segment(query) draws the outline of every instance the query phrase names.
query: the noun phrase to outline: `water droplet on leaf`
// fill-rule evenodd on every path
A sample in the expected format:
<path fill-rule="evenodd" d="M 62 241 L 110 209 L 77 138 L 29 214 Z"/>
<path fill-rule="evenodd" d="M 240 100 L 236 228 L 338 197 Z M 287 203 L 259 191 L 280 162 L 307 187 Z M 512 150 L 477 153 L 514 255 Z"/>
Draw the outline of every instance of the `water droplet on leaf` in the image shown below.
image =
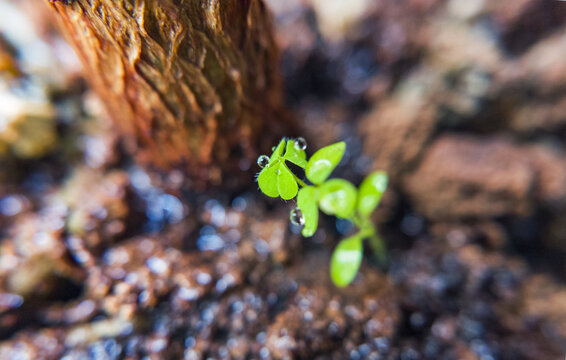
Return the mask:
<path fill-rule="evenodd" d="M 290 221 L 295 225 L 300 226 L 304 225 L 305 221 L 305 219 L 302 212 L 300 208 L 294 208 L 290 213 Z"/>
<path fill-rule="evenodd" d="M 269 163 L 269 157 L 265 155 L 258 156 L 257 163 L 260 168 L 262 168 L 266 167 Z"/>
<path fill-rule="evenodd" d="M 295 139 L 294 144 L 295 149 L 303 151 L 307 148 L 307 144 L 306 140 L 302 137 L 299 137 Z"/>
<path fill-rule="evenodd" d="M 273 151 L 275 151 L 276 147 L 277 146 L 274 146 L 270 149 Z"/>
<path fill-rule="evenodd" d="M 280 175 L 281 174 L 281 170 L 280 169 L 276 169 L 275 172 L 276 175 Z"/>

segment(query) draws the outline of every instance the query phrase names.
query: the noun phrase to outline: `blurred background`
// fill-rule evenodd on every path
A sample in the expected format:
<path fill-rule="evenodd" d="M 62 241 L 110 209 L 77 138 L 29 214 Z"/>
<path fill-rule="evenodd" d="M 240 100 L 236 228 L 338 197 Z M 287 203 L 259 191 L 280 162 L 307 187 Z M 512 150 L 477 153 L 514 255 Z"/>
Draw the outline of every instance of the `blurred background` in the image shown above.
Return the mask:
<path fill-rule="evenodd" d="M 305 240 L 287 218 L 292 204 L 263 197 L 253 180 L 259 168 L 242 155 L 237 167 L 249 180 L 246 186 L 197 190 L 183 170 L 164 171 L 142 165 L 131 156 L 131 146 L 118 135 L 101 99 L 90 89 L 77 56 L 60 35 L 46 1 L 0 0 L 0 299 L 0 359 L 462 359 L 563 359 L 566 349 L 566 3 L 561 1 L 411 0 L 265 0 L 272 17 L 284 88 L 285 106 L 300 135 L 307 139 L 309 152 L 342 139 L 347 145 L 347 155 L 335 173 L 357 184 L 372 170 L 386 170 L 391 184 L 374 218 L 389 249 L 389 267 L 380 269 L 369 250 L 354 284 L 342 290 L 332 286 L 328 274 L 329 255 L 339 239 L 352 230 L 352 225 L 324 216 L 316 236 Z"/>

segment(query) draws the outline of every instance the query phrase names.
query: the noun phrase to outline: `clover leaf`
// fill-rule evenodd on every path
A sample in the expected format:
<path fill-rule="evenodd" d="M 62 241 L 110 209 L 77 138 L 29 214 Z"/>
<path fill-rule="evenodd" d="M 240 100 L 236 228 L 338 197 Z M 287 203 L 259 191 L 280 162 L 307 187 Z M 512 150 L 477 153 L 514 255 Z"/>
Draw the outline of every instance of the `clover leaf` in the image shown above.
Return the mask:
<path fill-rule="evenodd" d="M 305 150 L 297 149 L 295 145 L 295 141 L 291 140 L 288 140 L 285 152 L 284 159 L 304 169 L 307 165 L 306 156 Z"/>
<path fill-rule="evenodd" d="M 282 161 L 278 160 L 274 165 L 270 163 L 268 167 L 262 169 L 258 177 L 258 184 L 263 193 L 270 197 L 276 197 L 281 196 L 283 199 L 288 200 L 293 199 L 296 195 L 298 191 L 298 185 L 293 174 Z"/>
<path fill-rule="evenodd" d="M 279 143 L 275 150 L 270 158 L 269 162 L 270 166 L 271 164 L 276 162 L 283 155 L 285 147 L 286 140 L 284 137 Z"/>
<path fill-rule="evenodd" d="M 306 177 L 314 184 L 320 184 L 325 181 L 330 174 L 338 164 L 342 158 L 345 150 L 345 142 L 339 142 L 325 147 L 315 152 L 308 162 L 306 168 Z"/>
<path fill-rule="evenodd" d="M 259 187 L 263 193 L 270 197 L 280 197 L 286 200 L 292 199 L 297 195 L 298 189 L 298 185 L 295 176 L 285 164 L 286 157 L 285 148 L 286 143 L 290 143 L 292 146 L 292 141 L 288 141 L 284 138 L 280 142 L 269 159 L 268 163 L 260 172 L 257 179 Z M 301 156 L 296 149 L 292 148 L 296 151 L 289 153 L 292 159 L 300 163 Z M 303 158 L 302 160 L 306 162 Z"/>
<path fill-rule="evenodd" d="M 387 187 L 388 178 L 385 172 L 381 171 L 376 171 L 365 178 L 359 188 L 358 196 L 357 209 L 360 214 L 364 216 L 368 216 L 373 212 L 380 202 L 381 198 Z"/>
<path fill-rule="evenodd" d="M 329 215 L 334 215 L 340 218 L 350 218 L 354 215 L 356 200 L 356 189 L 352 183 L 342 179 L 330 179 L 322 184 L 319 188 L 319 206 L 322 211 Z"/>
<path fill-rule="evenodd" d="M 257 179 L 259 187 L 264 194 L 270 197 L 278 197 L 279 193 L 277 181 L 277 176 L 276 172 L 278 169 L 278 165 L 276 166 L 268 166 L 261 170 Z"/>
<path fill-rule="evenodd" d="M 317 190 L 314 186 L 307 186 L 299 190 L 297 198 L 297 205 L 301 210 L 302 214 L 304 218 L 304 226 L 302 232 L 302 236 L 309 237 L 313 236 L 318 226 L 318 219 Z"/>
<path fill-rule="evenodd" d="M 277 177 L 277 186 L 279 194 L 284 200 L 288 200 L 292 199 L 297 195 L 298 189 L 298 185 L 296 180 L 293 174 L 283 162 L 280 161 L 278 171 L 276 171 Z"/>
<path fill-rule="evenodd" d="M 362 241 L 363 239 L 357 234 L 340 241 L 332 255 L 330 266 L 330 275 L 333 282 L 336 286 L 341 287 L 346 286 L 352 282 L 356 275 L 360 266 L 363 254 Z"/>

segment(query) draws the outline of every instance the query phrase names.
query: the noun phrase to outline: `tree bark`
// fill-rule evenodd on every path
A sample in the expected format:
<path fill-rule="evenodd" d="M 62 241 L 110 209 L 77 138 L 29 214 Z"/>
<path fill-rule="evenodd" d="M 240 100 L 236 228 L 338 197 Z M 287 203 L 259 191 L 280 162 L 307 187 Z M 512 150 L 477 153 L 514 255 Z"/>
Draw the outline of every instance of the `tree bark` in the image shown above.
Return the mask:
<path fill-rule="evenodd" d="M 278 53 L 273 36 L 270 17 L 262 0 L 83 0 L 65 1 L 49 0 L 64 35 L 74 48 L 84 67 L 86 77 L 104 103 L 118 130 L 134 144 L 132 151 L 141 163 L 167 168 L 183 168 L 190 178 L 206 183 L 219 183 L 222 178 L 237 171 L 239 159 L 251 160 L 257 156 L 257 143 L 259 135 L 266 131 L 271 134 L 277 133 L 277 116 L 282 108 L 282 89 L 277 67 Z"/>

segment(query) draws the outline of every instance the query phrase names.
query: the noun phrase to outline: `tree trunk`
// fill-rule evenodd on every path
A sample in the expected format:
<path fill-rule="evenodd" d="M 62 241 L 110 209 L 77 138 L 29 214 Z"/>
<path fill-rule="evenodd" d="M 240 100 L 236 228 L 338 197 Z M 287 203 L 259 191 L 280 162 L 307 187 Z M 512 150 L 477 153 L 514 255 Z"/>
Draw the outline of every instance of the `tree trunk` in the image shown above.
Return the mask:
<path fill-rule="evenodd" d="M 85 0 L 65 1 L 49 0 L 64 34 L 75 49 L 84 67 L 86 77 L 104 103 L 118 130 L 134 145 L 132 151 L 140 162 L 165 168 L 182 168 L 189 177 L 202 183 L 220 183 L 221 179 L 237 171 L 239 159 L 251 160 L 256 157 L 258 136 L 266 129 L 271 135 L 277 133 L 277 117 L 282 107 L 282 89 L 277 67 L 278 53 L 273 37 L 270 17 L 262 0 Z"/>

